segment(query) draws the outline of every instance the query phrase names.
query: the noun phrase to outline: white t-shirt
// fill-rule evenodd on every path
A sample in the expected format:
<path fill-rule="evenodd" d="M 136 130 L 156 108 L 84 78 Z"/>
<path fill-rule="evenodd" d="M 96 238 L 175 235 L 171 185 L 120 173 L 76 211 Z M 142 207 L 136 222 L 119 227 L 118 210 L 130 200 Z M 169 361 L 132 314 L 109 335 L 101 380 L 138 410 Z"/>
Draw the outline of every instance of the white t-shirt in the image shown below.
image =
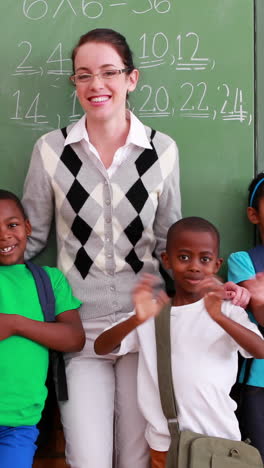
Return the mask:
<path fill-rule="evenodd" d="M 237 420 L 235 416 L 236 403 L 230 398 L 229 393 L 236 379 L 237 371 L 237 350 L 245 357 L 252 357 L 239 346 L 208 314 L 203 299 L 195 303 L 171 308 L 171 340 L 173 381 L 178 407 L 180 429 L 193 431 L 204 434 L 237 440 L 241 438 Z M 146 438 L 150 447 L 155 450 L 162 451 L 167 451 L 170 444 L 170 437 L 166 419 L 163 414 L 160 401 L 157 372 L 155 332 L 154 319 L 150 319 L 128 335 L 122 342 L 120 347 L 115 354 L 122 355 L 131 352 L 139 351 L 138 379 L 138 394 L 139 404 L 144 416 L 147 421 Z M 247 314 L 242 308 L 235 306 L 230 301 L 223 301 L 222 310 L 224 314 L 262 337 L 256 325 L 250 321 Z"/>

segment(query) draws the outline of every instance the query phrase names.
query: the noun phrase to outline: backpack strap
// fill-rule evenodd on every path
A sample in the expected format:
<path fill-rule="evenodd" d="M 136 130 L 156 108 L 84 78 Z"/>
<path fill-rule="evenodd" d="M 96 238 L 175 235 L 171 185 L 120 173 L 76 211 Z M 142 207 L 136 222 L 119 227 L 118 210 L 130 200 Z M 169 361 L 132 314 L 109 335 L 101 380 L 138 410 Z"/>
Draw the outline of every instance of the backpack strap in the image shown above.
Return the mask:
<path fill-rule="evenodd" d="M 56 322 L 55 311 L 55 298 L 52 285 L 49 276 L 43 268 L 27 260 L 25 263 L 27 267 L 31 272 L 36 284 L 37 291 L 45 322 Z M 50 350 L 50 356 L 51 358 L 57 397 L 59 401 L 64 401 L 68 400 L 68 393 L 64 359 L 61 352 L 54 350 Z"/>
<path fill-rule="evenodd" d="M 260 272 L 264 272 L 264 245 L 257 245 L 257 246 L 249 250 L 248 253 L 250 257 L 256 273 Z"/>
<path fill-rule="evenodd" d="M 167 468 L 175 468 L 175 461 L 177 460 L 177 456 L 180 433 L 175 395 L 173 385 L 171 361 L 171 347 L 170 324 L 170 316 L 171 304 L 167 304 L 155 318 L 155 330 L 157 353 L 157 363 L 158 379 L 161 404 L 163 412 L 167 420 L 171 438 L 171 442 L 167 458 L 166 465 Z"/>
<path fill-rule="evenodd" d="M 37 265 L 29 261 L 25 262 L 27 267 L 31 272 L 34 278 L 36 285 L 39 298 L 45 321 L 46 322 L 55 322 L 55 299 L 51 282 L 49 277 L 45 270 Z"/>

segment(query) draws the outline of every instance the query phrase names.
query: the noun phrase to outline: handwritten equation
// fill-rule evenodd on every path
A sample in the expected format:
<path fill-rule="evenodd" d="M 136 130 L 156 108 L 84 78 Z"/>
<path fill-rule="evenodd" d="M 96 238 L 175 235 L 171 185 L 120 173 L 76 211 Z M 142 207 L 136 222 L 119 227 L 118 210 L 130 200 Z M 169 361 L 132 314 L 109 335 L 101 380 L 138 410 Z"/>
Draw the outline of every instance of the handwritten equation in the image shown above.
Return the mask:
<path fill-rule="evenodd" d="M 172 0 L 141 0 L 140 8 L 135 9 L 132 5 L 134 3 L 130 1 L 115 0 L 104 1 L 93 1 L 81 0 L 77 3 L 76 0 L 53 0 L 49 5 L 48 0 L 23 0 L 23 13 L 26 18 L 33 21 L 38 21 L 47 18 L 55 19 L 61 14 L 65 14 L 72 15 L 77 17 L 81 15 L 90 19 L 97 19 L 103 16 L 107 8 L 114 9 L 121 9 L 125 15 L 128 11 L 136 15 L 146 14 L 153 11 L 159 14 L 165 14 L 170 12 Z M 126 6 L 128 8 L 124 11 Z"/>

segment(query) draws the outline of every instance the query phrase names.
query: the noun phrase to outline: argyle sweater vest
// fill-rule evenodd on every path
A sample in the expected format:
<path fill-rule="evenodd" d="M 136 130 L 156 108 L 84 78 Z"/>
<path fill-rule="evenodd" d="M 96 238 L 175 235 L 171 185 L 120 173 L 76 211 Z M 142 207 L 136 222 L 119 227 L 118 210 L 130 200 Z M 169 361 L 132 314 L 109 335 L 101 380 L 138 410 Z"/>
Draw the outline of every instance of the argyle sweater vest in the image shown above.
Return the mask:
<path fill-rule="evenodd" d="M 26 183 L 24 199 L 28 215 L 33 225 L 32 243 L 34 244 L 34 226 L 37 225 L 41 238 L 41 216 L 36 220 L 31 218 L 34 214 L 32 197 L 37 197 L 40 211 L 47 210 L 48 197 L 54 200 L 56 221 L 58 256 L 58 266 L 68 278 L 76 297 L 83 301 L 81 315 L 83 319 L 99 317 L 113 313 L 130 312 L 133 308 L 131 300 L 131 292 L 139 274 L 143 271 L 158 273 L 159 263 L 153 254 L 159 255 L 165 248 L 167 228 L 180 217 L 180 202 L 177 146 L 170 137 L 146 127 L 151 143 L 152 149 L 144 149 L 140 155 L 131 154 L 124 164 L 121 164 L 110 179 L 105 169 L 95 156 L 91 158 L 82 152 L 78 144 L 64 146 L 66 135 L 66 129 L 58 130 L 44 136 L 37 142 Z M 33 195 L 30 182 L 34 176 L 35 180 Z"/>

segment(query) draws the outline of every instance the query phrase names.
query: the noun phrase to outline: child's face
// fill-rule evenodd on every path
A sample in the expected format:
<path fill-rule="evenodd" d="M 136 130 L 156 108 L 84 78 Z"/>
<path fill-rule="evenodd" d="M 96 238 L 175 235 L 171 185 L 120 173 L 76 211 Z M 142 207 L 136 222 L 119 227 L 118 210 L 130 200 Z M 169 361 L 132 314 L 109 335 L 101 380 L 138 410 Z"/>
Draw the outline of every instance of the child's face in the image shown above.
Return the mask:
<path fill-rule="evenodd" d="M 169 251 L 164 253 L 162 257 L 165 267 L 172 270 L 176 291 L 176 297 L 180 296 L 187 299 L 187 302 L 193 302 L 200 299 L 202 290 L 202 281 L 206 278 L 211 276 L 217 273 L 222 263 L 222 259 L 218 258 L 218 248 L 216 236 L 209 232 L 195 232 L 187 230 L 176 233 L 174 244 L 170 247 Z"/>
<path fill-rule="evenodd" d="M 7 199 L 5 200 L 0 200 L 0 265 L 7 265 L 5 266 L 24 263 L 24 253 L 27 241 L 27 236 L 31 234 L 31 226 L 28 220 L 25 220 L 23 214 L 17 205 L 15 201 Z"/>

